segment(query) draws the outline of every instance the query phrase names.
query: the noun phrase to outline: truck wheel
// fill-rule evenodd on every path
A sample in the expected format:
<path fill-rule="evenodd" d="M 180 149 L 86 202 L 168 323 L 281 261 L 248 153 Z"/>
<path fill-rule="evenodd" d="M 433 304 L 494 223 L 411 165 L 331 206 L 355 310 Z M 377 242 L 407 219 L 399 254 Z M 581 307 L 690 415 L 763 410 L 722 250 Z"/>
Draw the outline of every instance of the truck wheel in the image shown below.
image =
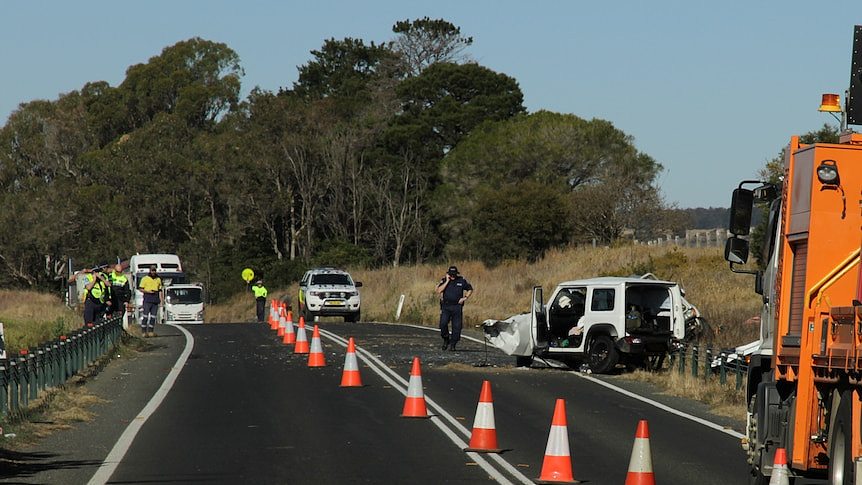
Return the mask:
<path fill-rule="evenodd" d="M 530 367 L 534 358 L 531 356 L 516 356 L 516 367 Z"/>
<path fill-rule="evenodd" d="M 829 435 L 829 485 L 854 485 L 854 470 L 852 456 L 852 391 L 848 390 L 842 393 L 837 415 Z"/>
<path fill-rule="evenodd" d="M 609 372 L 615 367 L 619 359 L 619 355 L 617 350 L 614 345 L 613 341 L 608 335 L 598 335 L 590 341 L 588 353 L 588 365 L 593 373 L 602 374 Z"/>

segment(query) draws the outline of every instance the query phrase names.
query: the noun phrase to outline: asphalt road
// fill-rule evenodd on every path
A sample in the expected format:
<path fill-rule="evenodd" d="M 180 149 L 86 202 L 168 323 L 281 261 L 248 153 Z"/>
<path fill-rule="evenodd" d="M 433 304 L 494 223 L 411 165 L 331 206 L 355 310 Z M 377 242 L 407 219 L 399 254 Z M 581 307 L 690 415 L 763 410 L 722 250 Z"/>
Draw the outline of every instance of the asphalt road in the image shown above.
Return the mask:
<path fill-rule="evenodd" d="M 368 323 L 352 324 L 323 322 L 323 344 L 328 366 L 318 369 L 306 367 L 306 357 L 295 355 L 263 324 L 204 325 L 187 328 L 194 337 L 194 348 L 169 394 L 143 426 L 110 478 L 110 483 L 404 483 L 527 483 L 540 474 L 556 398 L 566 399 L 572 467 L 575 479 L 597 484 L 624 483 L 638 419 L 649 420 L 653 465 L 659 484 L 746 484 L 746 465 L 737 438 L 608 389 L 573 372 L 550 369 L 519 369 L 511 367 L 511 358 L 490 350 L 486 357 L 481 344 L 463 341 L 459 352 L 441 352 L 439 335 L 425 329 Z M 509 450 L 500 455 L 464 453 L 460 448 L 469 438 L 481 385 L 486 378 L 492 383 L 497 434 L 501 447 Z M 427 419 L 400 418 L 412 356 L 421 358 L 425 398 L 434 417 Z M 345 349 L 340 338 L 356 337 L 364 388 L 339 388 Z"/>

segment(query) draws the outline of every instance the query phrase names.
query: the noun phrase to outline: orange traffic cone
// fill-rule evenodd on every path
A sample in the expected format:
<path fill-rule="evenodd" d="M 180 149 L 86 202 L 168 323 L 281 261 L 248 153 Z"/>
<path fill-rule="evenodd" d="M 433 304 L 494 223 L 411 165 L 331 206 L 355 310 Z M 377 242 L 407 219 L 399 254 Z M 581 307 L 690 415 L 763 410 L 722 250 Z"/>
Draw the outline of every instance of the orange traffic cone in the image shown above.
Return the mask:
<path fill-rule="evenodd" d="M 649 441 L 649 435 L 648 422 L 642 419 L 638 423 L 625 485 L 655 485 L 655 479 L 653 471 Z"/>
<path fill-rule="evenodd" d="M 787 464 L 787 459 L 786 450 L 783 448 L 779 448 L 775 450 L 774 463 L 771 477 L 768 485 L 789 485 L 789 472 Z"/>
<path fill-rule="evenodd" d="M 565 399 L 556 399 L 555 408 L 540 477 L 534 481 L 541 484 L 552 483 L 578 483 L 573 477 L 568 437 L 565 404 Z"/>
<path fill-rule="evenodd" d="M 496 431 L 490 380 L 484 380 L 482 386 L 476 412 L 471 438 L 468 447 L 464 451 L 482 452 L 491 453 L 499 453 L 503 451 L 498 446 Z"/>
<path fill-rule="evenodd" d="M 308 359 L 308 367 L 322 367 L 326 366 L 325 359 L 322 348 L 318 325 L 314 325 L 311 343 L 311 347 Z"/>
<path fill-rule="evenodd" d="M 340 387 L 361 387 L 363 386 L 358 365 L 356 354 L 354 338 L 350 336 L 348 343 L 347 352 Z"/>
<path fill-rule="evenodd" d="M 278 325 L 278 317 L 280 308 L 278 303 L 274 300 L 272 300 L 269 323 L 272 330 L 276 330 Z"/>
<path fill-rule="evenodd" d="M 285 334 L 286 320 L 284 316 L 284 310 L 282 307 L 279 312 L 279 321 L 277 327 L 277 336 L 282 338 Z"/>
<path fill-rule="evenodd" d="M 284 333 L 282 343 L 285 344 L 294 344 L 296 341 L 296 336 L 294 330 L 292 319 L 292 313 L 289 309 L 287 312 L 287 316 L 285 320 Z"/>
<path fill-rule="evenodd" d="M 305 328 L 305 323 L 304 318 L 300 316 L 299 324 L 297 332 L 294 351 L 295 354 L 308 354 L 310 350 L 309 347 L 309 343 L 307 339 Z"/>
<path fill-rule="evenodd" d="M 270 300 L 270 308 L 267 322 L 270 325 L 271 329 L 274 328 L 275 322 L 275 316 L 277 311 L 275 303 L 275 300 Z"/>
<path fill-rule="evenodd" d="M 408 385 L 407 393 L 401 417 L 416 418 L 429 418 L 423 391 L 421 375 L 420 358 L 414 357 Z"/>

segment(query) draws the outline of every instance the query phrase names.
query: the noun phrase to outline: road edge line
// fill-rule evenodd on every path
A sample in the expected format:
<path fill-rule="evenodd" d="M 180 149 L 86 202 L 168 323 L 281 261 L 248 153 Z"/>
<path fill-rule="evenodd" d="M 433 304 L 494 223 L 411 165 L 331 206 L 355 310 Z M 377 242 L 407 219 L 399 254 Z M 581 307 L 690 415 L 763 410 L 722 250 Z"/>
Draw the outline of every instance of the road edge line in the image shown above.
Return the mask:
<path fill-rule="evenodd" d="M 88 485 L 103 485 L 108 482 L 129 449 L 137 434 L 149 418 L 161 404 L 174 384 L 190 354 L 194 345 L 194 339 L 190 332 L 179 325 L 169 324 L 183 333 L 186 339 L 185 348 L 166 377 L 157 391 L 135 418 L 130 422 L 98 469 L 88 483 Z"/>

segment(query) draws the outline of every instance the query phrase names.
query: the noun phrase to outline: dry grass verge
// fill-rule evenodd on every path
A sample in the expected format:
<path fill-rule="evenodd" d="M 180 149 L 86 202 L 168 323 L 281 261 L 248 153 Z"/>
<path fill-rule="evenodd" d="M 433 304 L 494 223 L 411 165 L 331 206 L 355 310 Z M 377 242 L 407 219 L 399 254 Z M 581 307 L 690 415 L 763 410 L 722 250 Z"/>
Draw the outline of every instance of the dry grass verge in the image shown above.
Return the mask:
<path fill-rule="evenodd" d="M 662 390 L 663 394 L 691 399 L 702 402 L 708 405 L 714 414 L 725 416 L 742 421 L 746 419 L 745 392 L 744 387 L 736 391 L 732 376 L 726 384 L 721 384 L 716 377 L 712 376 L 708 379 L 702 377 L 693 377 L 689 374 L 681 374 L 674 370 L 654 373 L 639 370 L 634 372 L 621 375 L 621 378 L 629 380 L 648 383 Z"/>

